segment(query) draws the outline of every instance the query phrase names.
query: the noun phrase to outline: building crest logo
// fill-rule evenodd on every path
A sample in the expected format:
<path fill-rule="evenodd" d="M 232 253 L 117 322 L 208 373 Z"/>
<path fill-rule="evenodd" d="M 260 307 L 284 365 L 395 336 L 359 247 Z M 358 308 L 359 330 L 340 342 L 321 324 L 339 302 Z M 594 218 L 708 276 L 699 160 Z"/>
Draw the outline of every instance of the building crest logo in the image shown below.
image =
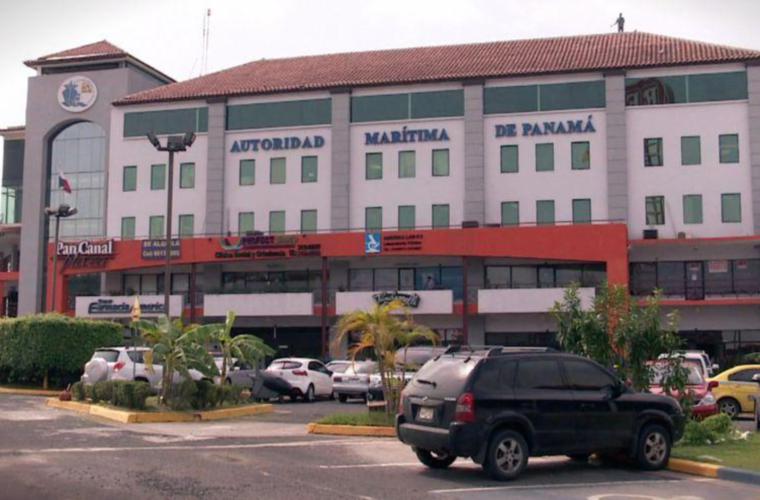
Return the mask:
<path fill-rule="evenodd" d="M 57 96 L 59 104 L 64 110 L 75 113 L 82 112 L 90 108 L 96 100 L 97 96 L 97 89 L 93 81 L 86 77 L 82 76 L 74 76 L 63 81 L 59 87 Z"/>

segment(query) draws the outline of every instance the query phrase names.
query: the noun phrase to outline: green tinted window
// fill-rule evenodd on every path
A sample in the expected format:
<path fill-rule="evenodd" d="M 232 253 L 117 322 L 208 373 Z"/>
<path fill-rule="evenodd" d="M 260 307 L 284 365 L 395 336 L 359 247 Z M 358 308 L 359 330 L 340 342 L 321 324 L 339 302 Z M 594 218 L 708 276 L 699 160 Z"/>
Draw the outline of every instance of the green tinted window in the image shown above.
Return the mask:
<path fill-rule="evenodd" d="M 432 151 L 432 176 L 449 176 L 449 149 L 437 149 Z"/>
<path fill-rule="evenodd" d="M 520 158 L 516 144 L 510 144 L 501 147 L 501 173 L 504 174 L 518 172 L 520 169 Z"/>
<path fill-rule="evenodd" d="M 378 230 L 382 230 L 382 207 L 367 207 L 365 210 L 365 228 L 369 231 Z"/>
<path fill-rule="evenodd" d="M 699 224 L 703 223 L 702 196 L 697 194 L 683 195 L 683 216 L 685 224 Z"/>
<path fill-rule="evenodd" d="M 689 102 L 699 102 L 747 99 L 748 95 L 747 82 L 747 74 L 743 71 L 738 72 L 688 75 Z"/>
<path fill-rule="evenodd" d="M 254 212 L 240 212 L 238 215 L 238 232 L 242 235 L 246 233 L 254 231 L 254 220 L 255 222 Z"/>
<path fill-rule="evenodd" d="M 740 223 L 742 218 L 741 215 L 741 195 L 738 193 L 733 193 L 729 194 L 721 194 L 721 204 L 722 222 L 727 223 Z"/>
<path fill-rule="evenodd" d="M 432 206 L 432 228 L 448 228 L 450 224 L 450 209 L 448 204 L 437 204 Z"/>
<path fill-rule="evenodd" d="M 180 188 L 195 188 L 195 163 L 182 163 L 180 166 Z"/>
<path fill-rule="evenodd" d="M 130 240 L 135 238 L 135 229 L 136 221 L 135 217 L 123 217 L 121 220 L 121 240 Z"/>
<path fill-rule="evenodd" d="M 538 85 L 529 85 L 527 86 L 497 87 L 488 87 L 484 89 L 484 114 L 508 113 L 538 111 Z"/>
<path fill-rule="evenodd" d="M 285 211 L 270 211 L 269 216 L 269 232 L 274 234 L 275 233 L 285 233 Z"/>
<path fill-rule="evenodd" d="M 164 221 L 164 216 L 150 216 L 149 221 L 149 237 L 152 239 L 156 239 L 161 238 L 165 236 Z"/>
<path fill-rule="evenodd" d="M 653 166 L 663 166 L 663 147 L 661 138 L 646 138 L 644 141 L 644 163 L 646 167 Z"/>
<path fill-rule="evenodd" d="M 239 185 L 243 186 L 246 185 L 255 185 L 255 160 L 251 159 L 247 159 L 245 160 L 240 160 L 239 165 Z"/>
<path fill-rule="evenodd" d="M 398 230 L 411 230 L 415 229 L 416 221 L 415 213 L 416 211 L 415 206 L 398 206 Z"/>
<path fill-rule="evenodd" d="M 574 199 L 572 202 L 572 219 L 574 224 L 578 224 L 591 223 L 592 219 L 591 210 L 591 199 Z"/>
<path fill-rule="evenodd" d="M 317 210 L 301 210 L 301 233 L 315 233 L 317 230 Z"/>
<path fill-rule="evenodd" d="M 519 202 L 515 201 L 509 202 L 501 202 L 501 224 L 504 226 L 514 226 L 519 225 Z"/>
<path fill-rule="evenodd" d="M 687 102 L 686 79 L 684 76 L 676 76 L 672 77 L 632 78 L 627 78 L 625 82 L 626 86 L 626 105 L 633 106 L 678 103 L 683 103 Z"/>
<path fill-rule="evenodd" d="M 366 165 L 366 171 L 365 175 L 367 180 L 382 179 L 383 168 L 382 161 L 382 153 L 366 153 L 365 157 Z"/>
<path fill-rule="evenodd" d="M 137 171 L 137 166 L 125 166 L 123 169 L 123 191 L 136 191 Z"/>
<path fill-rule="evenodd" d="M 665 225 L 664 196 L 649 196 L 645 198 L 646 222 L 647 225 Z"/>
<path fill-rule="evenodd" d="M 571 145 L 571 168 L 575 170 L 590 169 L 590 142 L 573 142 Z"/>
<path fill-rule="evenodd" d="M 538 200 L 536 203 L 536 223 L 539 225 L 550 225 L 555 223 L 555 204 L 553 200 Z"/>
<path fill-rule="evenodd" d="M 302 183 L 306 183 L 317 182 L 318 178 L 318 156 L 305 156 L 301 158 L 301 179 Z"/>
<path fill-rule="evenodd" d="M 318 125 L 331 123 L 331 98 L 320 99 L 252 104 L 227 106 L 227 121 L 226 126 L 227 130 L 251 129 L 296 126 Z"/>
<path fill-rule="evenodd" d="M 151 190 L 161 190 L 165 189 L 166 173 L 166 166 L 163 164 L 156 164 L 151 166 Z"/>
<path fill-rule="evenodd" d="M 639 78 L 626 78 L 626 105 L 643 105 L 734 100 L 746 99 L 748 95 L 746 71 L 735 72 L 702 74 L 661 77 Z"/>
<path fill-rule="evenodd" d="M 414 178 L 416 174 L 416 162 L 415 151 L 400 151 L 398 157 L 399 169 L 398 174 L 399 178 Z"/>
<path fill-rule="evenodd" d="M 682 165 L 697 165 L 701 164 L 701 153 L 700 136 L 681 136 L 681 161 Z"/>
<path fill-rule="evenodd" d="M 183 214 L 179 216 L 179 237 L 191 237 L 194 233 L 194 215 L 190 214 Z"/>
<path fill-rule="evenodd" d="M 394 120 L 400 120 L 409 118 L 409 94 L 403 94 L 382 95 L 370 96 L 359 96 L 351 98 L 351 122 L 360 122 Z"/>
<path fill-rule="evenodd" d="M 168 134 L 183 134 L 187 132 L 207 132 L 208 126 L 208 107 L 175 110 L 124 113 L 124 137 L 144 136 L 150 132 L 157 135 Z"/>
<path fill-rule="evenodd" d="M 535 148 L 536 162 L 536 171 L 554 171 L 554 150 L 553 143 L 543 143 L 541 144 L 536 144 Z"/>
<path fill-rule="evenodd" d="M 457 116 L 463 116 L 464 112 L 464 101 L 463 90 L 451 90 L 447 91 L 421 92 L 411 94 L 411 118 L 427 118 Z"/>
<path fill-rule="evenodd" d="M 541 111 L 588 108 L 600 108 L 605 106 L 605 83 L 602 79 L 598 81 L 576 82 L 553 84 L 545 84 L 539 86 L 539 99 Z"/>
<path fill-rule="evenodd" d="M 739 142 L 737 134 L 719 135 L 719 147 L 720 163 L 739 163 Z"/>
<path fill-rule="evenodd" d="M 282 158 L 270 158 L 270 184 L 285 184 L 286 180 L 286 160 L 283 156 Z"/>

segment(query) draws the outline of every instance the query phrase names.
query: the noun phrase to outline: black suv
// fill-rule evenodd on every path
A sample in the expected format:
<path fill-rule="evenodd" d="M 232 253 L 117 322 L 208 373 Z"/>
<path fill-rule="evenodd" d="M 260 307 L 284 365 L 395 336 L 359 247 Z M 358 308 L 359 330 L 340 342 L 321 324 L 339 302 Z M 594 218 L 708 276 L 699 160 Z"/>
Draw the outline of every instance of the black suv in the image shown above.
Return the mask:
<path fill-rule="evenodd" d="M 583 357 L 544 349 L 526 349 L 492 348 L 476 351 L 451 350 L 427 362 L 402 392 L 400 412 L 396 419 L 397 434 L 401 441 L 411 446 L 422 463 L 432 468 L 446 468 L 458 457 L 470 457 L 492 477 L 499 480 L 513 479 L 523 471 L 530 456 L 565 454 L 576 460 L 586 460 L 591 453 L 610 454 L 626 453 L 644 469 L 653 470 L 663 468 L 668 462 L 672 443 L 680 439 L 686 419 L 678 403 L 670 397 L 632 391 L 600 365 Z"/>

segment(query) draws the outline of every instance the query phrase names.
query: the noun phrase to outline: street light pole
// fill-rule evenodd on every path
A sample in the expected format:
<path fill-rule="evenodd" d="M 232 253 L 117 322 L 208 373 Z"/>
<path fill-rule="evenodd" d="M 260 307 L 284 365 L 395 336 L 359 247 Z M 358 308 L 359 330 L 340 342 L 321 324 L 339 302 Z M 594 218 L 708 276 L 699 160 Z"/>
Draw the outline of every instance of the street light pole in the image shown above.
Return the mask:
<path fill-rule="evenodd" d="M 50 310 L 55 311 L 57 283 L 57 276 L 58 272 L 57 267 L 57 250 L 59 239 L 59 233 L 60 219 L 69 217 L 74 215 L 79 211 L 75 208 L 72 208 L 68 205 L 62 204 L 57 208 L 46 208 L 45 213 L 48 217 L 53 216 L 55 217 L 55 230 L 53 256 L 53 263 L 52 268 L 53 278 Z"/>

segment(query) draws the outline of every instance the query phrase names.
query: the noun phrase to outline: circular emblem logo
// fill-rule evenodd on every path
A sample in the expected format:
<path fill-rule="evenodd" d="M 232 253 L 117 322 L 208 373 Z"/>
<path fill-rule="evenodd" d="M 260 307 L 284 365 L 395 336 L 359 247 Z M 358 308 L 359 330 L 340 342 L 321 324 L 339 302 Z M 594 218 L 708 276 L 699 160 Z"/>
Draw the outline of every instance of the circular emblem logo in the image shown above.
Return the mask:
<path fill-rule="evenodd" d="M 89 78 L 82 76 L 74 76 L 63 81 L 58 90 L 58 101 L 61 107 L 66 110 L 72 112 L 82 112 L 90 108 L 94 103 L 97 97 L 97 89 L 94 83 Z"/>

